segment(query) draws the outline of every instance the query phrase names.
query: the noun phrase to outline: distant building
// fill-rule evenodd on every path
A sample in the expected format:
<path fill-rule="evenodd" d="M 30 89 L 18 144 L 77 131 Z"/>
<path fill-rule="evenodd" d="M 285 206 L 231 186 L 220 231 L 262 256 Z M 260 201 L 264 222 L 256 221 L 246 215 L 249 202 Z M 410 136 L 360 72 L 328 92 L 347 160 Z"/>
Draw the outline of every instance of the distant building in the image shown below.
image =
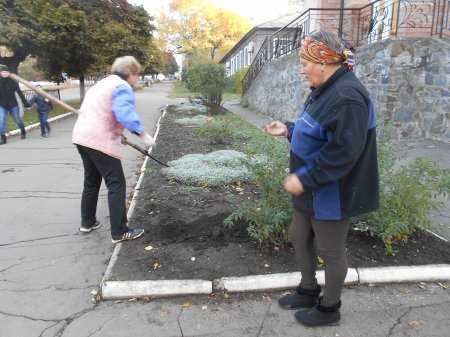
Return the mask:
<path fill-rule="evenodd" d="M 291 15 L 284 16 L 275 20 L 269 21 L 256 26 L 249 31 L 230 51 L 226 53 L 219 62 L 225 64 L 226 71 L 226 75 L 230 76 L 237 72 L 240 69 L 250 66 L 259 50 L 266 37 L 270 36 L 275 32 L 286 25 L 300 14 L 297 12 Z"/>

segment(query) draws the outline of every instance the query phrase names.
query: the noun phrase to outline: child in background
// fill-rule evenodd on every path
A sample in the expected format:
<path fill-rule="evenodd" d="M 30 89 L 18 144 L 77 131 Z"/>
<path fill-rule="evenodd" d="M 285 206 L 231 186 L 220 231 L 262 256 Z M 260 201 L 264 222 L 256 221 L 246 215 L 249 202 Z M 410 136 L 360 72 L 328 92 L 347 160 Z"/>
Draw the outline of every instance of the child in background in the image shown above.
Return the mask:
<path fill-rule="evenodd" d="M 30 101 L 31 105 L 35 104 L 37 108 L 38 115 L 40 123 L 41 132 L 41 136 L 46 138 L 49 136 L 50 132 L 50 127 L 48 121 L 48 114 L 53 108 L 51 101 L 41 95 L 35 94 Z"/>

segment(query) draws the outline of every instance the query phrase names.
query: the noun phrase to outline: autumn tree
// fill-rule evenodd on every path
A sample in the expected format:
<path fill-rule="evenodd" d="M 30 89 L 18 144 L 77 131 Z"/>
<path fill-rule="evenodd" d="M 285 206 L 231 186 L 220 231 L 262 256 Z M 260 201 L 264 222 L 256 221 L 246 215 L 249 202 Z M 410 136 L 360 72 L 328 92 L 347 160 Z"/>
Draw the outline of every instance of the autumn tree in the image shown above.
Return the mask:
<path fill-rule="evenodd" d="M 235 44 L 249 29 L 250 25 L 249 21 L 238 14 L 231 11 L 216 7 L 208 0 L 172 0 L 170 4 L 170 12 L 167 14 L 161 14 L 159 20 L 159 31 L 162 37 L 173 45 L 177 46 L 181 46 L 179 52 L 190 54 L 201 51 L 207 54 L 211 60 L 216 60 Z"/>

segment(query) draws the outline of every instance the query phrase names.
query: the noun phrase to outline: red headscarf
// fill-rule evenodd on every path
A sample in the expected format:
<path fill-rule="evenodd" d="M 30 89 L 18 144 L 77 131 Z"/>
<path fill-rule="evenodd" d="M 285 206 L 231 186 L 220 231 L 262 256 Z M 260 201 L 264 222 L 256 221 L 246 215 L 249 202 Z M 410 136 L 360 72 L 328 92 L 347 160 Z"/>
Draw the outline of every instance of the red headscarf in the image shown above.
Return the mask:
<path fill-rule="evenodd" d="M 348 49 L 345 49 L 341 54 L 335 51 L 322 42 L 317 41 L 310 37 L 306 37 L 304 41 L 301 48 L 300 53 L 300 57 L 308 61 L 321 64 L 328 64 L 345 63 L 350 70 L 354 70 L 353 69 L 355 65 L 354 56 L 352 52 Z"/>

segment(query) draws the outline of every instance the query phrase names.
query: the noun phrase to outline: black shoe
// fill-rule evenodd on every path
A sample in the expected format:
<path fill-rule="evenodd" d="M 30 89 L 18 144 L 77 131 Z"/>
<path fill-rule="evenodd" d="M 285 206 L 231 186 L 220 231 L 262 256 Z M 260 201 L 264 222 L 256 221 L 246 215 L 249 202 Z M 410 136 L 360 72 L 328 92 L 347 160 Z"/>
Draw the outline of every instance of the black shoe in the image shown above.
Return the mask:
<path fill-rule="evenodd" d="M 332 306 L 323 306 L 321 303 L 321 297 L 317 305 L 310 309 L 300 310 L 295 313 L 295 317 L 298 322 L 306 326 L 314 327 L 319 326 L 336 325 L 340 319 L 340 313 L 339 309 L 341 306 L 341 301 Z"/>
<path fill-rule="evenodd" d="M 83 226 L 85 225 L 80 226 L 79 231 L 83 233 L 88 233 L 101 227 L 101 224 L 97 221 L 91 226 Z"/>
<path fill-rule="evenodd" d="M 144 230 L 142 229 L 129 229 L 127 232 L 116 238 L 113 237 L 112 239 L 112 243 L 114 243 L 114 244 L 119 242 L 124 241 L 136 239 L 143 235 L 144 234 Z"/>
<path fill-rule="evenodd" d="M 42 134 L 41 133 L 41 137 L 46 138 L 48 138 L 48 134 L 44 134 L 46 133 Z"/>
<path fill-rule="evenodd" d="M 7 140 L 6 135 L 1 135 L 0 141 L 0 145 L 6 144 L 7 142 Z"/>
<path fill-rule="evenodd" d="M 317 284 L 317 288 L 312 290 L 304 289 L 299 286 L 296 289 L 295 293 L 286 295 L 282 297 L 277 301 L 282 308 L 291 310 L 295 309 L 306 308 L 310 308 L 316 305 L 319 296 L 321 291 L 321 287 Z"/>
<path fill-rule="evenodd" d="M 26 139 L 26 133 L 21 133 L 21 139 Z"/>

